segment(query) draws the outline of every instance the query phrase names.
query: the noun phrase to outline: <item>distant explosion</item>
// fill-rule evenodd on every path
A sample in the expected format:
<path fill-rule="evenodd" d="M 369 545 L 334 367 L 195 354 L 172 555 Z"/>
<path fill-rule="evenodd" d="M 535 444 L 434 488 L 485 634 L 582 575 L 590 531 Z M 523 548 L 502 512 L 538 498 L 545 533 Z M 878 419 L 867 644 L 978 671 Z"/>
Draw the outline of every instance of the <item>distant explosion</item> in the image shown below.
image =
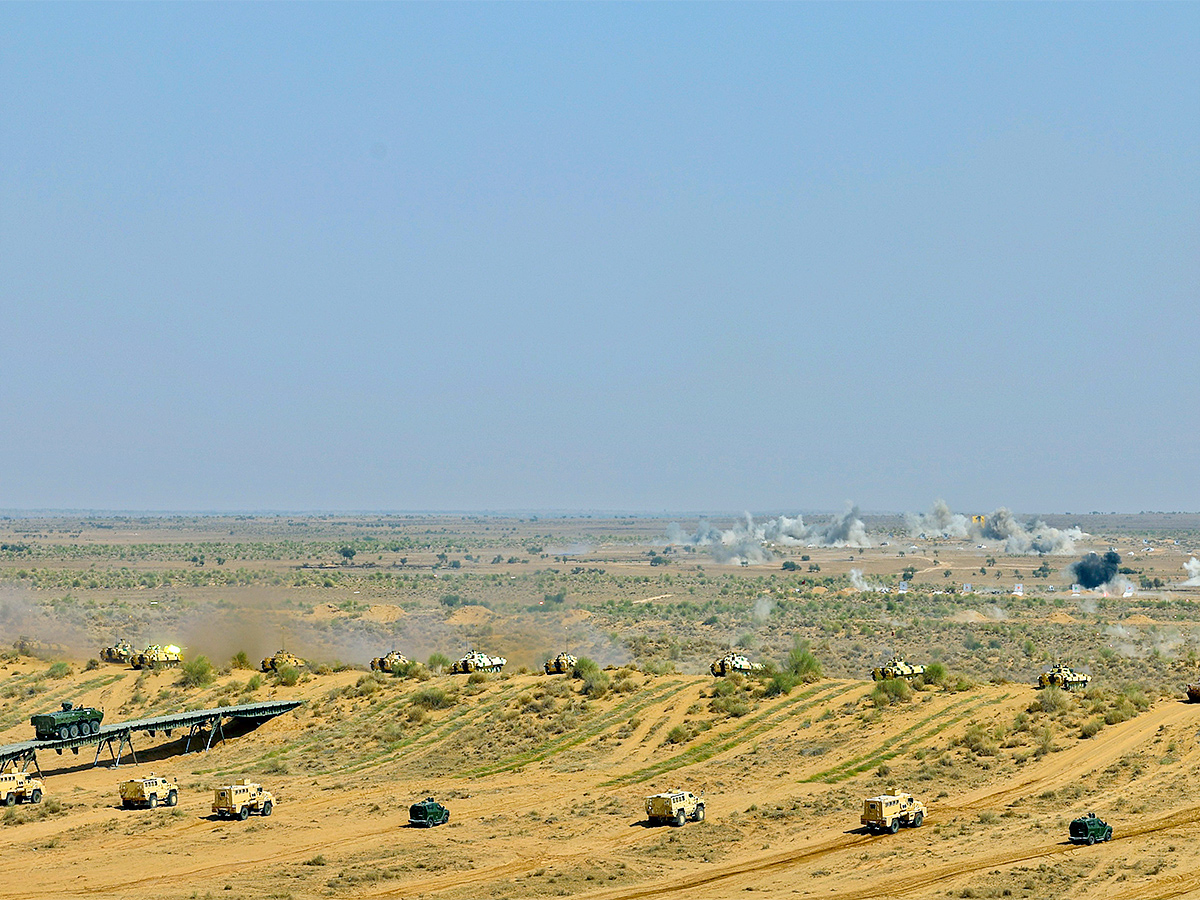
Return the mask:
<path fill-rule="evenodd" d="M 1200 586 L 1200 560 L 1193 556 L 1183 566 L 1188 575 L 1188 579 L 1182 583 L 1185 586 Z"/>
<path fill-rule="evenodd" d="M 700 521 L 695 534 L 687 535 L 676 525 L 671 526 L 667 541 L 672 544 L 709 548 L 717 562 L 733 562 L 764 563 L 774 558 L 767 544 L 776 544 L 786 546 L 843 547 L 865 548 L 871 546 L 857 507 L 849 503 L 844 513 L 823 524 L 806 526 L 801 516 L 792 517 L 782 516 L 757 525 L 749 513 L 729 530 L 719 530 L 706 521 Z"/>
<path fill-rule="evenodd" d="M 938 499 L 927 514 L 905 513 L 906 528 L 913 537 L 940 537 L 954 539 L 992 540 L 1004 542 L 1005 552 L 1013 555 L 1038 554 L 1062 555 L 1075 553 L 1075 541 L 1085 536 L 1079 528 L 1057 529 L 1040 520 L 1025 524 L 1017 520 L 1009 509 L 1000 507 L 987 517 L 982 527 L 961 514 L 954 513 L 944 501 Z"/>
<path fill-rule="evenodd" d="M 1093 589 L 1110 582 L 1117 574 L 1121 559 L 1117 551 L 1109 550 L 1102 556 L 1092 552 L 1072 564 L 1070 568 L 1078 584 L 1085 588 Z"/>
<path fill-rule="evenodd" d="M 915 537 L 932 536 L 965 539 L 971 535 L 971 522 L 965 515 L 953 513 L 946 501 L 938 499 L 933 505 L 929 513 L 924 514 L 906 513 L 904 517 L 909 533 Z"/>

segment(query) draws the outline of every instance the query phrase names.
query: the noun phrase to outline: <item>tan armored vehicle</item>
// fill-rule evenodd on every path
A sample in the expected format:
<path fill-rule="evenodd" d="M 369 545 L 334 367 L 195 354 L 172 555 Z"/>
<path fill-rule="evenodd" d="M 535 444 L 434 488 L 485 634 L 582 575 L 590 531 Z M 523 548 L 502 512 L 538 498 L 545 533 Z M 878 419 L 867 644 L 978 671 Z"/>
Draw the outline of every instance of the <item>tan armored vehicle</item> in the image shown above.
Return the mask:
<path fill-rule="evenodd" d="M 1039 677 L 1038 686 L 1044 688 L 1050 686 L 1057 686 L 1067 690 L 1086 687 L 1090 681 L 1090 675 L 1076 672 L 1071 667 L 1058 663 L 1050 671 L 1042 673 Z"/>
<path fill-rule="evenodd" d="M 494 657 L 472 650 L 462 658 L 454 663 L 451 670 L 455 674 L 466 674 L 474 672 L 499 672 L 508 660 L 503 657 Z"/>
<path fill-rule="evenodd" d="M 393 650 L 382 657 L 372 659 L 370 665 L 372 670 L 393 673 L 398 671 L 403 667 L 408 665 L 410 661 L 396 650 Z"/>
<path fill-rule="evenodd" d="M 121 664 L 129 664 L 135 654 L 132 645 L 126 640 L 122 639 L 113 646 L 103 648 L 100 652 L 100 658 L 105 662 Z"/>
<path fill-rule="evenodd" d="M 303 668 L 304 661 L 284 649 L 280 649 L 277 653 L 262 660 L 261 669 L 264 672 L 277 672 L 285 668 L 290 667 L 297 669 Z"/>
<path fill-rule="evenodd" d="M 152 773 L 147 778 L 131 779 L 120 783 L 119 790 L 122 806 L 127 809 L 136 807 L 155 808 L 161 803 L 169 807 L 177 806 L 178 799 L 178 785 L 176 779 L 157 776 Z"/>
<path fill-rule="evenodd" d="M 19 802 L 39 803 L 43 795 L 44 786 L 42 781 L 23 772 L 12 772 L 0 773 L 0 801 L 6 806 L 12 806 Z"/>
<path fill-rule="evenodd" d="M 686 820 L 703 821 L 705 817 L 705 805 L 703 799 L 690 792 L 676 790 L 646 797 L 645 805 L 648 822 L 652 825 L 665 823 L 678 827 L 683 826 Z"/>
<path fill-rule="evenodd" d="M 214 798 L 211 811 L 221 818 L 234 818 L 245 820 L 253 811 L 265 816 L 271 815 L 274 803 L 274 798 L 270 791 L 265 791 L 258 783 L 245 779 L 232 785 L 219 787 L 214 790 Z"/>
<path fill-rule="evenodd" d="M 557 655 L 554 659 L 544 662 L 544 670 L 547 675 L 556 674 L 565 674 L 570 673 L 579 660 L 573 655 L 569 654 L 564 651 Z"/>
<path fill-rule="evenodd" d="M 902 825 L 908 827 L 920 827 L 927 811 L 923 803 L 906 792 L 892 795 L 882 795 L 865 799 L 863 803 L 863 810 L 860 820 L 872 833 L 896 833 Z"/>
<path fill-rule="evenodd" d="M 880 681 L 898 678 L 910 679 L 925 674 L 926 667 L 922 665 L 912 665 L 905 662 L 899 655 L 895 655 L 887 662 L 873 670 L 872 674 L 874 681 Z"/>
<path fill-rule="evenodd" d="M 179 665 L 181 661 L 181 649 L 174 645 L 150 645 L 140 653 L 133 655 L 130 662 L 134 669 L 143 669 L 169 667 L 174 667 Z"/>
<path fill-rule="evenodd" d="M 750 674 L 765 669 L 762 664 L 752 662 L 743 655 L 731 653 L 713 662 L 710 667 L 711 674 L 715 677 L 727 676 L 735 673 Z"/>

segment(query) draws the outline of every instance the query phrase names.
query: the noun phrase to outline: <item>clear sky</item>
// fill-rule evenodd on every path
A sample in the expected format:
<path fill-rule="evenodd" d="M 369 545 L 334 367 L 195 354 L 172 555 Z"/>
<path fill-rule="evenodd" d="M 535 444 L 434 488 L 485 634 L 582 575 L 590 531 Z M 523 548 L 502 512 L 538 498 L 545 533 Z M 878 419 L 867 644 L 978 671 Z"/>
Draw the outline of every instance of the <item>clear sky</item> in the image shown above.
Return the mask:
<path fill-rule="evenodd" d="M 781 511 L 838 509 L 850 498 L 869 511 L 923 509 L 940 496 L 961 511 L 1200 510 L 1200 3 L 1171 4 L 24 4 L 4 3 L 0 21 L 0 509 L 213 510 L 472 510 Z"/>

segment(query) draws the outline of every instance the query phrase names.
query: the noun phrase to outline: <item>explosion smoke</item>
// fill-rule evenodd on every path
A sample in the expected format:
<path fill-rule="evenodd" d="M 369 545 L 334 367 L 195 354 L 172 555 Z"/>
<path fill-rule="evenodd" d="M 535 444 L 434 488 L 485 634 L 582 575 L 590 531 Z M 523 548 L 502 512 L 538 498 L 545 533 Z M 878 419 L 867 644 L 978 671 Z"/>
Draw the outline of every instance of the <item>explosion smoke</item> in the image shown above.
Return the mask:
<path fill-rule="evenodd" d="M 1200 586 L 1200 560 L 1193 556 L 1183 566 L 1189 577 L 1183 582 L 1183 586 Z"/>
<path fill-rule="evenodd" d="M 1109 550 L 1102 557 L 1093 551 L 1069 566 L 1076 580 L 1084 588 L 1094 589 L 1111 581 L 1117 573 L 1121 560 L 1117 551 Z"/>
<path fill-rule="evenodd" d="M 966 516 L 954 513 L 945 501 L 940 499 L 935 501 L 930 511 L 925 514 L 906 513 L 904 517 L 909 533 L 915 537 L 937 536 L 962 539 L 968 538 L 971 534 L 970 521 Z"/>
<path fill-rule="evenodd" d="M 757 526 L 749 513 L 731 528 L 723 531 L 702 520 L 694 534 L 688 536 L 676 525 L 672 525 L 667 536 L 668 544 L 708 547 L 716 561 L 724 563 L 732 562 L 763 563 L 775 558 L 766 544 L 771 543 L 787 546 L 842 547 L 866 548 L 871 545 L 857 507 L 849 503 L 843 514 L 822 525 L 805 525 L 802 516 L 791 517 L 781 516 Z"/>

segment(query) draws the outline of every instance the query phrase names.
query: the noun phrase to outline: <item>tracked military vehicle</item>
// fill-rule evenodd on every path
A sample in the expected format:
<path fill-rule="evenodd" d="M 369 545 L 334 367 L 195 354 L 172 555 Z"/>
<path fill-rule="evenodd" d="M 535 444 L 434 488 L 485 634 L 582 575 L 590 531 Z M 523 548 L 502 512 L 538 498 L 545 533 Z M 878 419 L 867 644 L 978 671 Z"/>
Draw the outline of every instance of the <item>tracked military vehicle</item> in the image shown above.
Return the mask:
<path fill-rule="evenodd" d="M 104 714 L 102 710 L 86 707 L 75 707 L 71 701 L 63 701 L 61 710 L 50 713 L 34 715 L 29 722 L 35 729 L 37 740 L 64 740 L 98 734 Z"/>
<path fill-rule="evenodd" d="M 703 821 L 705 817 L 705 805 L 703 799 L 688 791 L 675 790 L 646 797 L 645 806 L 648 822 L 652 825 L 665 823 L 678 827 L 683 826 L 687 820 Z"/>
<path fill-rule="evenodd" d="M 544 670 L 547 675 L 556 674 L 565 674 L 570 673 L 578 661 L 574 655 L 569 654 L 564 651 L 557 655 L 554 659 L 544 662 Z"/>
<path fill-rule="evenodd" d="M 182 657 L 180 648 L 174 645 L 162 645 L 152 644 L 139 653 L 133 655 L 130 662 L 134 669 L 148 669 L 155 668 L 176 667 L 180 665 Z"/>
<path fill-rule="evenodd" d="M 729 654 L 713 662 L 710 667 L 711 674 L 715 677 L 727 676 L 735 673 L 750 674 L 765 669 L 762 664 L 751 662 L 745 655 L 735 654 Z"/>
<path fill-rule="evenodd" d="M 117 642 L 114 646 L 103 648 L 100 652 L 100 658 L 106 662 L 120 664 L 129 664 L 135 652 L 129 641 L 122 639 Z"/>
<path fill-rule="evenodd" d="M 1042 688 L 1056 686 L 1068 690 L 1086 687 L 1090 681 L 1090 675 L 1077 672 L 1068 666 L 1058 663 L 1051 670 L 1040 675 L 1038 681 L 1038 686 Z"/>
<path fill-rule="evenodd" d="M 396 650 L 392 650 L 382 657 L 372 659 L 370 665 L 372 671 L 380 671 L 390 673 L 395 673 L 399 671 L 404 667 L 409 665 L 410 661 Z"/>
<path fill-rule="evenodd" d="M 493 657 L 473 650 L 454 663 L 451 670 L 455 674 L 467 674 L 475 672 L 499 672 L 508 660 L 503 657 Z"/>
<path fill-rule="evenodd" d="M 262 660 L 261 665 L 261 671 L 266 672 L 277 672 L 288 667 L 299 669 L 304 665 L 304 661 L 285 650 L 281 649 L 277 653 Z"/>
<path fill-rule="evenodd" d="M 179 790 L 176 778 L 156 777 L 152 772 L 149 777 L 131 779 L 121 783 L 118 788 L 123 808 L 127 809 L 136 807 L 155 808 L 161 803 L 169 807 L 177 806 Z"/>
<path fill-rule="evenodd" d="M 925 665 L 912 665 L 907 663 L 898 655 L 894 655 L 890 660 L 873 670 L 872 676 L 875 681 L 880 681 L 898 678 L 910 679 L 924 674 L 926 670 Z"/>

